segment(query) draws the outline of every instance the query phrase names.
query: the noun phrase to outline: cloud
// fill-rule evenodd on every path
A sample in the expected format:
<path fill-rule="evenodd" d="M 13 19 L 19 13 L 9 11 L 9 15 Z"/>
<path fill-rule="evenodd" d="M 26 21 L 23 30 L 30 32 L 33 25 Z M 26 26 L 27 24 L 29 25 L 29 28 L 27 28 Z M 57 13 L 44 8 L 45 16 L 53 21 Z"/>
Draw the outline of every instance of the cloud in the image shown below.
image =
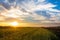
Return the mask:
<path fill-rule="evenodd" d="M 60 19 L 59 18 L 60 18 L 60 10 L 56 9 L 53 8 L 56 7 L 57 5 L 55 5 L 49 2 L 47 2 L 47 0 L 42 0 L 40 1 L 40 0 L 28 0 L 26 1 L 26 0 L 14 0 L 12 1 L 12 0 L 6 0 L 4 1 L 5 4 L 0 5 L 3 7 L 1 7 L 3 10 L 2 11 L 4 10 L 4 12 L 1 12 L 1 14 L 0 15 L 3 15 L 1 16 L 1 19 L 7 19 L 7 18 L 16 18 L 20 20 L 28 21 L 27 20 L 30 21 L 31 20 L 31 23 L 32 21 L 37 22 L 37 21 L 42 23 L 53 23 L 56 22 L 56 21 L 59 22 Z M 2 16 L 5 16 L 5 17 L 2 17 Z M 1 11 L 1 8 L 0 11 Z M 5 12 L 5 11 L 7 11 Z M 8 3 L 8 4 L 7 3 Z M 8 10 L 9 9 L 9 10 Z"/>

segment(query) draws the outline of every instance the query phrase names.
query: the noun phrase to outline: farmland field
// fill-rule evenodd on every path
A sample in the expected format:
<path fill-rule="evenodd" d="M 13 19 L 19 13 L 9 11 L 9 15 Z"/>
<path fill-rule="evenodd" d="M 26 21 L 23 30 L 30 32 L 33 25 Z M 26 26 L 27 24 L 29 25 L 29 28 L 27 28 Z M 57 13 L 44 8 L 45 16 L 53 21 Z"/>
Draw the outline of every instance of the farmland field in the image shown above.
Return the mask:
<path fill-rule="evenodd" d="M 46 29 L 38 27 L 19 27 L 15 28 L 11 27 L 0 27 L 0 40 L 58 40 L 58 36 L 55 35 L 57 34 L 55 34 L 48 29 L 44 28 Z"/>

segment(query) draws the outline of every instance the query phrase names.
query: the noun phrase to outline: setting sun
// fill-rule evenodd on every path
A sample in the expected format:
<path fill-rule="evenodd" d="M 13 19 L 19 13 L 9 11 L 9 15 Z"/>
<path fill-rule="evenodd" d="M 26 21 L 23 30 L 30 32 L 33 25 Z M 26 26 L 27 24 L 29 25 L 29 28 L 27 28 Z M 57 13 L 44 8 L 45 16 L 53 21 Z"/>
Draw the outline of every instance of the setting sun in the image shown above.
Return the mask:
<path fill-rule="evenodd" d="M 17 22 L 11 22 L 11 26 L 14 26 L 15 27 L 19 25 L 19 23 Z"/>

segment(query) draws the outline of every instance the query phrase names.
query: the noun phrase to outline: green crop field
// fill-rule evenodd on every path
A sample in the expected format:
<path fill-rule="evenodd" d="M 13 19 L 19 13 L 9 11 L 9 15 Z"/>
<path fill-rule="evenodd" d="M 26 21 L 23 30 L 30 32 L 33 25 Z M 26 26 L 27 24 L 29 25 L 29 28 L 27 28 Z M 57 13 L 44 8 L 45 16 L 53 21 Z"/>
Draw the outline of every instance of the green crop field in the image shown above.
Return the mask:
<path fill-rule="evenodd" d="M 25 27 L 13 28 L 12 27 L 10 28 L 11 27 L 5 28 L 6 27 L 1 27 L 0 30 L 0 40 L 58 40 L 57 36 L 51 32 L 46 29 L 33 27 Z"/>

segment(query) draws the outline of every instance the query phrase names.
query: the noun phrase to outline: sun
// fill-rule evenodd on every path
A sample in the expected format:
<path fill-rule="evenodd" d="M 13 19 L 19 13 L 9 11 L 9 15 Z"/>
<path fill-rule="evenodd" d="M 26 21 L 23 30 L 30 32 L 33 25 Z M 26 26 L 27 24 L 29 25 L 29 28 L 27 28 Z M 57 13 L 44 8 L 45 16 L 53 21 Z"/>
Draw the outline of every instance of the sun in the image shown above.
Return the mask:
<path fill-rule="evenodd" d="M 11 22 L 11 24 L 10 22 L 11 26 L 16 27 L 20 24 L 17 22 Z"/>

